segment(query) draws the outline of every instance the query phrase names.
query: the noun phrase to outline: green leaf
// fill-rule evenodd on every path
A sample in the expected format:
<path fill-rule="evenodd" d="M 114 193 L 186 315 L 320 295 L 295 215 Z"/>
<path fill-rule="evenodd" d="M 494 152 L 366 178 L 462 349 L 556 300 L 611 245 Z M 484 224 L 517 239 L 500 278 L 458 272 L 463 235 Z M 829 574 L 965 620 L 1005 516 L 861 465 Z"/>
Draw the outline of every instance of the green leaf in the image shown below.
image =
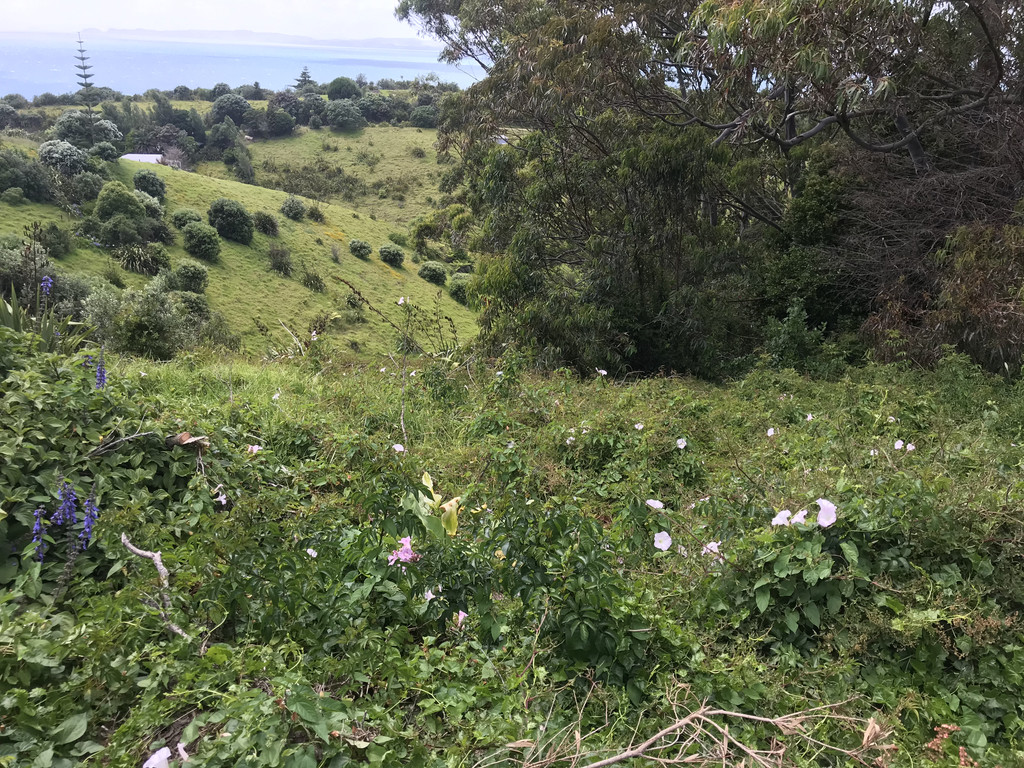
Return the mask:
<path fill-rule="evenodd" d="M 76 741 L 85 733 L 88 722 L 87 714 L 83 713 L 79 713 L 70 717 L 58 726 L 54 731 L 52 736 L 56 744 L 65 744 Z"/>
<path fill-rule="evenodd" d="M 770 588 L 763 587 L 756 590 L 755 598 L 757 607 L 760 613 L 764 613 L 770 601 Z"/>
<path fill-rule="evenodd" d="M 808 603 L 803 608 L 803 612 L 810 622 L 816 627 L 820 626 L 820 610 L 816 603 Z"/>
<path fill-rule="evenodd" d="M 853 543 L 847 542 L 843 542 L 839 545 L 850 566 L 855 568 L 858 564 L 859 560 L 859 553 L 857 548 Z"/>
<path fill-rule="evenodd" d="M 786 611 L 784 619 L 785 623 L 790 631 L 794 634 L 797 630 L 799 625 L 799 619 L 798 614 L 794 611 Z"/>

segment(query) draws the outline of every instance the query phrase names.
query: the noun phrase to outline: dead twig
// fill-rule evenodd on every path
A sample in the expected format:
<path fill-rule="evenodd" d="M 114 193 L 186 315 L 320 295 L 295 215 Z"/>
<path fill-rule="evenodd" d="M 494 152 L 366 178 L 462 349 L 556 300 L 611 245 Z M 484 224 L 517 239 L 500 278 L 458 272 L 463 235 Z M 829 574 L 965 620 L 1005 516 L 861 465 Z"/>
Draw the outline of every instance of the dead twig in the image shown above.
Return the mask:
<path fill-rule="evenodd" d="M 169 573 L 163 563 L 161 553 L 157 551 L 148 551 L 140 549 L 132 544 L 126 533 L 122 533 L 121 538 L 122 543 L 132 554 L 152 561 L 157 571 L 159 579 L 162 607 L 158 606 L 158 610 L 162 619 L 169 630 L 190 642 L 193 638 L 170 619 L 172 608 L 169 590 Z"/>

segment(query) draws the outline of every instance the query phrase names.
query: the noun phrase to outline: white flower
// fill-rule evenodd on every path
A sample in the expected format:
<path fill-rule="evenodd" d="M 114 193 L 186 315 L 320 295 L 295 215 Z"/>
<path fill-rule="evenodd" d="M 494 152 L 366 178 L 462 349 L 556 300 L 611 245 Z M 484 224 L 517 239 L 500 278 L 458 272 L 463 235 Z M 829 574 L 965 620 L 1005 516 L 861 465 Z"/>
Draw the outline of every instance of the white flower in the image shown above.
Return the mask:
<path fill-rule="evenodd" d="M 806 421 L 810 422 L 814 418 L 812 414 L 808 413 L 806 416 Z"/>
<path fill-rule="evenodd" d="M 790 519 L 790 524 L 805 524 L 806 520 L 807 510 L 805 509 L 801 509 Z"/>
<path fill-rule="evenodd" d="M 164 747 L 149 757 L 143 765 L 143 768 L 168 768 L 168 759 L 171 755 L 171 751 L 168 747 Z"/>
<path fill-rule="evenodd" d="M 311 558 L 315 558 L 319 555 L 318 554 L 316 550 L 311 548 L 307 548 L 306 552 Z"/>
<path fill-rule="evenodd" d="M 872 449 L 868 452 L 870 456 L 877 456 L 878 454 L 878 450 L 876 449 Z"/>
<path fill-rule="evenodd" d="M 634 423 L 634 428 L 638 431 L 642 431 L 644 428 L 644 424 L 639 422 L 635 424 Z"/>
<path fill-rule="evenodd" d="M 890 423 L 895 423 L 896 420 L 895 417 L 891 416 L 889 416 L 887 420 Z"/>
<path fill-rule="evenodd" d="M 702 549 L 701 555 L 715 555 L 717 559 L 721 560 L 720 549 L 721 541 L 712 541 L 705 545 Z"/>
<path fill-rule="evenodd" d="M 414 370 L 410 373 L 410 377 L 415 377 L 417 374 L 417 372 L 418 371 Z"/>
<path fill-rule="evenodd" d="M 405 302 L 405 297 L 403 296 L 404 297 L 400 297 L 397 302 L 398 305 L 403 305 Z"/>
<path fill-rule="evenodd" d="M 381 373 L 385 373 L 386 371 L 386 367 L 382 367 L 380 370 Z"/>
<path fill-rule="evenodd" d="M 189 758 L 189 756 L 185 749 L 184 745 L 180 741 L 176 748 L 182 763 L 187 762 Z"/>
<path fill-rule="evenodd" d="M 787 508 L 777 513 L 773 518 L 771 522 L 771 526 L 784 526 L 789 525 L 789 519 L 792 513 Z"/>
<path fill-rule="evenodd" d="M 820 498 L 816 500 L 820 510 L 817 517 L 817 522 L 819 526 L 825 528 L 830 526 L 835 523 L 837 518 L 836 511 L 836 505 L 824 498 Z"/>
<path fill-rule="evenodd" d="M 141 376 L 139 377 L 146 377 L 148 374 L 144 371 L 140 371 L 139 375 Z"/>
<path fill-rule="evenodd" d="M 652 499 L 646 500 L 646 505 L 654 509 L 660 510 L 664 508 L 664 504 L 660 500 Z"/>
<path fill-rule="evenodd" d="M 503 377 L 503 371 L 500 371 L 500 370 L 495 373 L 496 377 L 499 378 Z"/>
<path fill-rule="evenodd" d="M 672 546 L 672 540 L 667 531 L 661 531 L 654 535 L 654 547 L 662 551 L 666 551 Z"/>
<path fill-rule="evenodd" d="M 405 447 L 401 444 L 397 444 L 397 443 L 392 446 L 392 447 L 395 452 L 400 453 L 405 452 Z"/>
<path fill-rule="evenodd" d="M 258 452 L 262 450 L 262 446 L 256 445 L 247 445 L 247 452 L 254 455 L 258 453 Z"/>
<path fill-rule="evenodd" d="M 272 400 L 278 400 L 280 397 L 280 392 L 278 391 L 272 396 Z"/>
<path fill-rule="evenodd" d="M 575 437 L 570 436 L 570 437 L 566 439 L 566 445 L 572 445 L 575 441 Z"/>
<path fill-rule="evenodd" d="M 916 446 L 912 443 L 908 443 L 907 445 L 906 443 L 906 451 L 909 452 L 916 450 Z"/>
<path fill-rule="evenodd" d="M 429 589 L 427 589 L 424 594 L 424 598 L 426 602 L 429 602 L 435 598 L 435 595 L 433 591 Z"/>
<path fill-rule="evenodd" d="M 315 331 L 312 331 L 311 334 L 311 339 L 312 341 L 316 341 L 318 337 Z"/>
<path fill-rule="evenodd" d="M 902 450 L 904 446 L 904 441 L 899 439 L 895 441 L 894 446 L 895 450 Z"/>
<path fill-rule="evenodd" d="M 769 428 L 766 433 L 768 437 L 773 437 L 775 434 L 776 430 L 773 428 Z"/>
<path fill-rule="evenodd" d="M 685 449 L 687 446 L 687 441 L 683 438 L 679 438 L 676 442 L 677 448 L 681 450 Z"/>
<path fill-rule="evenodd" d="M 603 369 L 597 368 L 595 368 L 596 372 L 601 376 L 607 376 L 607 371 Z"/>

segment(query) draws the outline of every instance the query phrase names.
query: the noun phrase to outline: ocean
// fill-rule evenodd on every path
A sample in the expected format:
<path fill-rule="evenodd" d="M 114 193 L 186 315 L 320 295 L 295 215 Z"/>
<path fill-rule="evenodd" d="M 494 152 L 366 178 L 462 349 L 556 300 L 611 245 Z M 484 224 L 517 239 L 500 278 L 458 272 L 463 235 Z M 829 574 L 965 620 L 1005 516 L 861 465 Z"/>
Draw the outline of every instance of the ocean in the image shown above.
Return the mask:
<path fill-rule="evenodd" d="M 305 65 L 317 82 L 328 82 L 338 76 L 355 77 L 362 73 L 370 82 L 384 78 L 405 79 L 436 73 L 441 79 L 466 87 L 482 77 L 482 70 L 475 65 L 458 67 L 437 61 L 438 50 L 414 43 L 410 48 L 382 45 L 374 47 L 333 47 L 329 45 L 291 45 L 218 42 L 180 42 L 107 38 L 88 40 L 84 40 L 94 85 L 109 87 L 127 94 L 140 94 L 151 88 L 169 90 L 178 85 L 210 87 L 222 81 L 232 87 L 258 81 L 262 87 L 279 90 L 292 85 Z M 59 94 L 78 90 L 75 70 L 77 47 L 74 37 L 16 35 L 0 32 L 0 96 L 17 92 L 30 99 L 43 92 Z"/>

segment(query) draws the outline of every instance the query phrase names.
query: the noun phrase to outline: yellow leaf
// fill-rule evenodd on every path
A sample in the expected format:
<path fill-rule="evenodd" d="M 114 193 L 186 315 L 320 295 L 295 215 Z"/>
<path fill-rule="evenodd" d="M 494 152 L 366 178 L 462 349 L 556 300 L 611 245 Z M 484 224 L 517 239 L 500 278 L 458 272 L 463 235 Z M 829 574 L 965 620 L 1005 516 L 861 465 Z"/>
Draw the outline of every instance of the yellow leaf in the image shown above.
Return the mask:
<path fill-rule="evenodd" d="M 449 536 L 455 536 L 458 528 L 458 513 L 460 497 L 456 497 L 442 506 L 441 523 L 445 530 Z"/>

